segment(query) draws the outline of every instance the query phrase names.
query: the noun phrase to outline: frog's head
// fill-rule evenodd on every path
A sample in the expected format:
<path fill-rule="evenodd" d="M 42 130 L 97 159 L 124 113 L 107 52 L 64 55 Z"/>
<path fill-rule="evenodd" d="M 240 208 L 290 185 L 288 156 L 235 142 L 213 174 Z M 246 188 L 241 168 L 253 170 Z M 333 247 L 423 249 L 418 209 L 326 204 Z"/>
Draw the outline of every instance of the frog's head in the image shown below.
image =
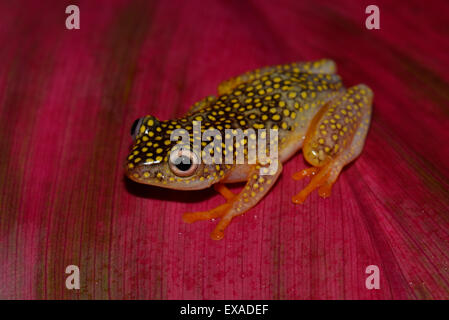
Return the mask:
<path fill-rule="evenodd" d="M 152 116 L 145 116 L 134 121 L 131 130 L 131 134 L 134 140 L 134 144 L 130 154 L 127 159 L 126 169 L 126 173 L 129 178 L 139 183 L 147 184 L 161 187 L 179 190 L 194 190 L 203 189 L 209 187 L 213 181 L 205 176 L 204 171 L 204 164 L 200 163 L 200 158 L 191 148 L 187 147 L 181 148 L 181 141 L 171 141 L 170 137 L 173 130 L 181 128 L 181 124 L 175 120 L 171 121 L 161 121 Z"/>

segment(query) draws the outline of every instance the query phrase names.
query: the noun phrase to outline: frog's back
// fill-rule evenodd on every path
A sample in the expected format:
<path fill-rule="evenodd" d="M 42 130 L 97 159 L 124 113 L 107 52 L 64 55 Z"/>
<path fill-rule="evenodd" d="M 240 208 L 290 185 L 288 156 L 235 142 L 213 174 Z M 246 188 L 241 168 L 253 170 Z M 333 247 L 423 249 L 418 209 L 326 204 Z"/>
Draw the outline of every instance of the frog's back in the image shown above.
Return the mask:
<path fill-rule="evenodd" d="M 303 138 L 313 118 L 325 103 L 337 95 L 339 91 L 344 90 L 340 77 L 335 74 L 335 64 L 329 60 L 321 60 L 313 63 L 293 64 L 268 67 L 252 71 L 224 82 L 219 87 L 219 97 L 210 96 L 194 105 L 186 115 L 176 119 L 161 121 L 151 116 L 147 116 L 143 120 L 144 126 L 140 127 L 141 135 L 137 136 L 136 144 L 133 149 L 132 160 L 148 163 L 163 161 L 167 162 L 170 151 L 176 142 L 171 140 L 171 134 L 176 129 L 185 129 L 191 136 L 191 142 L 193 142 L 194 121 L 201 122 L 201 132 L 211 129 L 218 130 L 224 139 L 227 129 L 255 130 L 256 134 L 258 129 L 277 129 L 280 146 L 281 159 L 287 158 L 301 147 Z M 244 144 L 248 141 L 245 136 L 243 141 L 234 142 Z M 206 146 L 207 142 L 201 141 L 202 147 Z M 282 152 L 288 156 L 283 157 Z"/>
<path fill-rule="evenodd" d="M 222 131 L 226 129 L 278 129 L 280 142 L 286 141 L 289 134 L 293 133 L 297 134 L 306 130 L 314 116 L 323 105 L 337 94 L 343 87 L 340 77 L 335 74 L 296 72 L 288 65 L 275 67 L 273 72 L 264 74 L 257 78 L 240 83 L 231 90 L 215 98 L 209 97 L 203 107 L 198 109 L 182 118 L 185 123 L 190 123 L 195 120 L 201 121 L 204 129 L 212 128 Z"/>

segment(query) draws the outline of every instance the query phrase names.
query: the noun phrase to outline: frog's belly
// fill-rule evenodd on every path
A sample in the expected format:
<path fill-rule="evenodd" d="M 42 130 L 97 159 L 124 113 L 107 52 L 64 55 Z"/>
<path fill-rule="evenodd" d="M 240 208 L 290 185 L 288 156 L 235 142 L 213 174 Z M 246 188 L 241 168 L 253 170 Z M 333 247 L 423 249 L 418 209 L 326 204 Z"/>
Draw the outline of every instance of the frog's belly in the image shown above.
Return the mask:
<path fill-rule="evenodd" d="M 287 139 L 281 146 L 279 152 L 279 158 L 281 163 L 284 163 L 300 150 L 302 148 L 305 138 L 305 132 L 299 132 L 295 133 L 290 134 Z"/>
<path fill-rule="evenodd" d="M 302 148 L 305 137 L 305 134 L 303 132 L 299 133 L 291 134 L 287 140 L 281 146 L 279 152 L 278 157 L 281 163 L 285 162 L 295 154 Z M 236 165 L 234 168 L 226 178 L 221 181 L 224 183 L 228 183 L 243 182 L 248 180 L 248 176 L 252 166 L 253 165 L 244 164 L 240 165 Z"/>
<path fill-rule="evenodd" d="M 241 164 L 235 166 L 226 178 L 221 181 L 222 182 L 227 183 L 231 183 L 247 181 L 248 179 L 249 173 L 251 169 L 252 165 L 245 164 Z"/>

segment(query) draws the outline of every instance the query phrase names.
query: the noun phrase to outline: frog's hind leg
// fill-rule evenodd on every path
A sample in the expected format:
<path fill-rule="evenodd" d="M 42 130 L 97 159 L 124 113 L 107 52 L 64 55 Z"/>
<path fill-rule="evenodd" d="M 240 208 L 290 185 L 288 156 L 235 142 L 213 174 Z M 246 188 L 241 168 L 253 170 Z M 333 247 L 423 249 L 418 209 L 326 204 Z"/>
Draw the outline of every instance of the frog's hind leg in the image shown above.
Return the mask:
<path fill-rule="evenodd" d="M 254 70 L 232 78 L 225 81 L 220 84 L 218 88 L 218 95 L 228 94 L 238 86 L 243 83 L 257 79 L 258 79 L 268 74 L 280 72 L 290 71 L 294 73 L 315 73 L 332 74 L 336 73 L 336 65 L 334 61 L 327 59 L 323 59 L 319 60 L 306 62 L 298 62 L 289 64 L 273 66 L 266 67 Z"/>
<path fill-rule="evenodd" d="M 183 220 L 189 223 L 201 220 L 207 220 L 217 218 L 221 218 L 214 230 L 211 234 L 211 238 L 215 240 L 219 240 L 223 238 L 225 229 L 234 217 L 242 214 L 250 209 L 258 203 L 270 189 L 282 171 L 282 166 L 279 162 L 276 172 L 271 175 L 264 175 L 262 170 L 266 169 L 255 164 L 250 171 L 246 185 L 239 194 L 234 194 L 222 184 L 218 184 L 214 186 L 216 190 L 224 196 L 227 202 L 215 208 L 208 211 L 200 212 L 187 213 L 183 215 Z"/>
<path fill-rule="evenodd" d="M 318 189 L 319 196 L 326 197 L 330 195 L 332 186 L 337 179 L 343 167 L 358 157 L 363 148 L 370 123 L 373 94 L 370 88 L 364 85 L 357 85 L 349 89 L 329 102 L 314 118 L 306 136 L 303 149 L 304 158 L 314 166 L 294 174 L 293 178 L 297 180 L 307 177 L 312 177 L 310 183 L 299 193 L 292 198 L 293 203 L 302 203 L 313 190 Z"/>

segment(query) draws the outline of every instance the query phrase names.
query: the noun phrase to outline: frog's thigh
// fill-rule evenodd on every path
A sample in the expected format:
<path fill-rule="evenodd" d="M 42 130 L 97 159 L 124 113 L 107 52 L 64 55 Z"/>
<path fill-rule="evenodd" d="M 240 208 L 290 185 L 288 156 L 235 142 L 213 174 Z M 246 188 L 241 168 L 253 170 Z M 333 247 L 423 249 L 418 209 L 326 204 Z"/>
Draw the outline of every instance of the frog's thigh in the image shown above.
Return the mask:
<path fill-rule="evenodd" d="M 254 165 L 250 171 L 246 185 L 241 192 L 233 197 L 228 195 L 230 191 L 225 189 L 221 184 L 217 190 L 227 198 L 227 202 L 211 210 L 203 212 L 186 213 L 183 217 L 186 222 L 191 222 L 216 218 L 220 218 L 219 222 L 214 230 L 211 234 L 211 238 L 215 240 L 223 239 L 224 231 L 234 217 L 242 214 L 250 209 L 258 203 L 270 189 L 279 176 L 282 170 L 282 166 L 279 162 L 276 172 L 272 175 L 262 175 L 259 166 Z"/>
<path fill-rule="evenodd" d="M 310 192 L 317 188 L 321 196 L 325 197 L 329 195 L 333 184 L 336 180 L 342 168 L 353 160 L 361 153 L 370 123 L 373 94 L 370 88 L 364 85 L 358 85 L 351 88 L 328 103 L 328 105 L 317 114 L 309 129 L 304 143 L 303 152 L 305 159 L 314 167 L 297 172 L 294 176 L 295 179 L 300 179 L 307 176 L 313 176 L 309 185 L 293 198 L 293 202 L 298 203 L 302 203 L 306 198 Z"/>
<path fill-rule="evenodd" d="M 220 84 L 218 88 L 218 94 L 221 95 L 230 93 L 234 89 L 240 84 L 260 78 L 268 74 L 276 72 L 293 71 L 291 72 L 302 73 L 306 72 L 309 73 L 319 73 L 332 74 L 336 72 L 336 65 L 334 61 L 327 59 L 320 59 L 322 60 L 303 62 L 298 62 L 289 64 L 265 67 L 263 68 L 254 70 L 232 78 L 225 81 Z"/>

